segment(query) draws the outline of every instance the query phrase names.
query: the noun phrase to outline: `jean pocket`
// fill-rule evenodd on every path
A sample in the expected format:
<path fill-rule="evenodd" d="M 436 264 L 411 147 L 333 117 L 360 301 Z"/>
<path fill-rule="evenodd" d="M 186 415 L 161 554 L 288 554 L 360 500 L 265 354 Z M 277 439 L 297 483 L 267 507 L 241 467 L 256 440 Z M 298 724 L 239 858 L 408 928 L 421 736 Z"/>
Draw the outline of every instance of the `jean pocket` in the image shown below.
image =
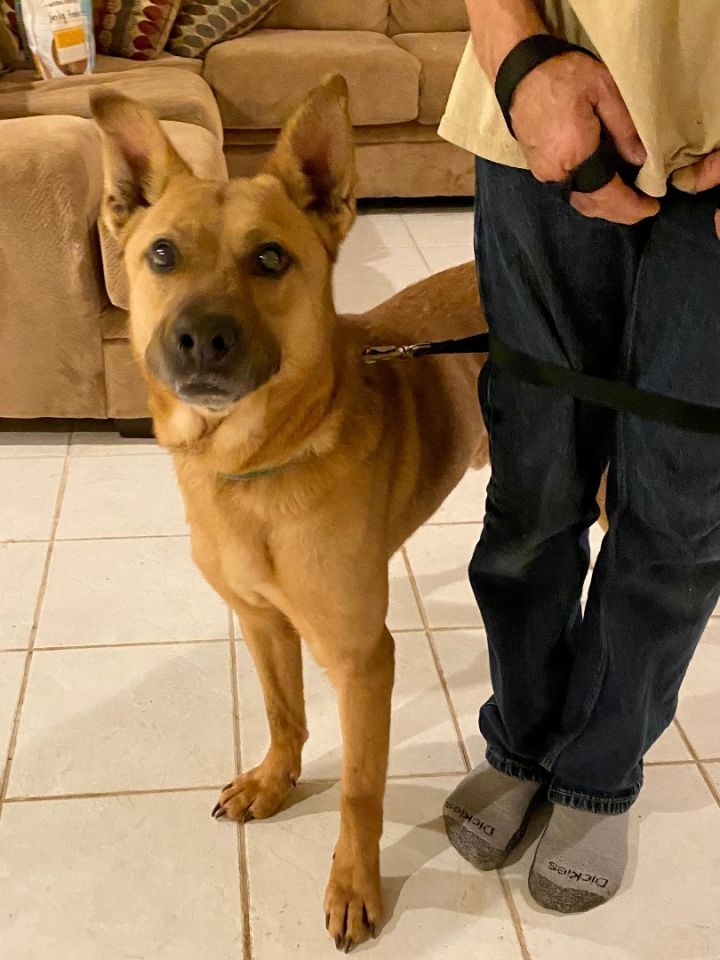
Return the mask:
<path fill-rule="evenodd" d="M 480 406 L 487 433 L 490 438 L 492 434 L 493 416 L 493 363 L 488 359 L 481 370 L 478 381 L 478 393 Z"/>

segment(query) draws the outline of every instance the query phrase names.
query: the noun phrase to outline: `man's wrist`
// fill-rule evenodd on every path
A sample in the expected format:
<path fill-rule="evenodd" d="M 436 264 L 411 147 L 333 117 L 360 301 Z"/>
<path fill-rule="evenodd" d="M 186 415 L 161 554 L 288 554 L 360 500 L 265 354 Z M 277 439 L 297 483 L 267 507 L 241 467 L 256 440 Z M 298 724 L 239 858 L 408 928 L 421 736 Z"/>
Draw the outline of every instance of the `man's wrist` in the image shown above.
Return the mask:
<path fill-rule="evenodd" d="M 497 71 L 509 52 L 520 42 L 530 36 L 549 33 L 534 3 L 530 0 L 466 0 L 467 7 L 475 53 L 481 67 L 491 81 L 495 82 Z"/>
<path fill-rule="evenodd" d="M 496 96 L 510 133 L 514 135 L 510 111 L 515 90 L 525 77 L 546 61 L 568 53 L 581 53 L 598 61 L 597 57 L 593 52 L 559 37 L 546 34 L 536 34 L 521 41 L 509 51 L 499 68 L 494 84 Z"/>

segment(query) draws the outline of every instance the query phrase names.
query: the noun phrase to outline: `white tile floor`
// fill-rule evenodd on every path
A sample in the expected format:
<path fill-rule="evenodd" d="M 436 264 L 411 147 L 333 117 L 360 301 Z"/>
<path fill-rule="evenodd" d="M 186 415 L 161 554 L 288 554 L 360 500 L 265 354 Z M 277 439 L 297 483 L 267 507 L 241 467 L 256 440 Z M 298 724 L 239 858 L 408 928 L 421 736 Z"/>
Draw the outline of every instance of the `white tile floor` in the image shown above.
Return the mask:
<path fill-rule="evenodd" d="M 306 749 L 304 778 L 291 805 L 271 821 L 237 827 L 209 819 L 216 792 L 237 766 L 254 764 L 264 751 L 266 732 L 259 687 L 232 617 L 192 567 L 182 510 L 168 458 L 149 442 L 121 441 L 108 431 L 0 434 L 0 764 L 4 765 L 0 806 L 0 956 L 13 960 L 270 960 L 336 956 L 323 928 L 321 902 L 337 822 L 340 743 L 333 695 L 320 671 L 308 661 L 306 680 L 311 737 Z M 720 960 L 720 619 L 713 619 L 689 672 L 676 723 L 652 750 L 646 789 L 633 811 L 632 859 L 624 889 L 612 904 L 586 916 L 562 917 L 538 909 L 526 891 L 529 849 L 499 874 L 478 874 L 448 848 L 438 815 L 446 792 L 484 752 L 475 717 L 490 688 L 484 633 L 465 578 L 466 563 L 480 528 L 486 472 L 469 475 L 438 513 L 393 562 L 390 622 L 399 645 L 382 874 L 389 917 L 380 939 L 359 951 L 377 958 L 424 960 Z M 341 257 L 336 284 L 339 306 L 351 312 L 367 308 L 418 277 L 472 257 L 470 212 L 456 210 L 376 213 L 361 216 Z"/>

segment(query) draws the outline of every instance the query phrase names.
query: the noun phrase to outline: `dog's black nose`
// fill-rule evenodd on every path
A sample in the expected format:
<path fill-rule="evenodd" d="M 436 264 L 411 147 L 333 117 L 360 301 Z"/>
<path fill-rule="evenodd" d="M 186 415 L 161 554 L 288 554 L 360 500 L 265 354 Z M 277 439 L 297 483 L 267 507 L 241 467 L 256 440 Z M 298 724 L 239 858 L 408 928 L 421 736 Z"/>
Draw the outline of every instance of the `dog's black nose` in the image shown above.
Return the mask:
<path fill-rule="evenodd" d="M 188 375 L 199 375 L 221 371 L 227 364 L 228 359 L 238 344 L 239 330 L 232 317 L 219 313 L 203 313 L 190 309 L 180 313 L 170 328 L 167 346 L 171 355 L 171 363 L 178 372 Z"/>

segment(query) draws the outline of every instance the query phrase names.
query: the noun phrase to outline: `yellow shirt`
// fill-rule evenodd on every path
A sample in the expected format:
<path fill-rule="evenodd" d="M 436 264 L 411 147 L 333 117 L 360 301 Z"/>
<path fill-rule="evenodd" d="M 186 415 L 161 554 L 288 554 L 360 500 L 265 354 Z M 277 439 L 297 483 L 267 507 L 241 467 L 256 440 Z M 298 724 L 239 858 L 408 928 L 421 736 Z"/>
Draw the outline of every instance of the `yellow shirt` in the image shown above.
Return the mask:
<path fill-rule="evenodd" d="M 638 188 L 653 196 L 664 196 L 669 176 L 720 146 L 720 0 L 536 0 L 550 31 L 595 51 L 609 69 L 625 101 L 647 152 L 647 159 L 636 181 Z M 489 81 L 481 69 L 469 41 L 460 64 L 439 131 L 443 138 L 483 158 L 507 165 L 528 168 L 520 146 L 509 134 Z M 682 177 L 675 184 L 682 188 Z"/>

